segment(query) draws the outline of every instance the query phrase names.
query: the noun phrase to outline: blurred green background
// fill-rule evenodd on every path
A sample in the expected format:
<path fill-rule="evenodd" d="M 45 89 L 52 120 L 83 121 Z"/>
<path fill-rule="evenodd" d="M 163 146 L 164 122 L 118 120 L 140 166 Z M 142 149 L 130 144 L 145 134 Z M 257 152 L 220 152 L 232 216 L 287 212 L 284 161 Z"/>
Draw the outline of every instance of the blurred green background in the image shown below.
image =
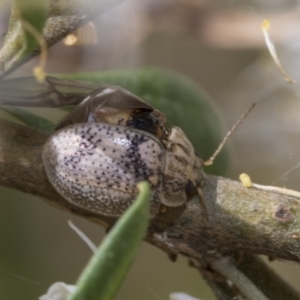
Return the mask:
<path fill-rule="evenodd" d="M 271 22 L 270 34 L 276 45 L 283 64 L 292 77 L 300 82 L 300 67 L 299 22 L 296 17 L 299 1 L 245 1 L 243 6 L 237 1 L 162 1 L 147 1 L 127 0 L 117 8 L 99 17 L 95 23 L 99 41 L 97 45 L 68 47 L 61 43 L 50 49 L 47 67 L 48 72 L 99 71 L 147 66 L 165 67 L 182 73 L 193 79 L 211 95 L 222 114 L 225 128 L 229 129 L 241 114 L 254 102 L 258 102 L 257 106 L 230 140 L 231 164 L 226 176 L 237 180 L 240 173 L 247 172 L 256 183 L 299 189 L 300 162 L 299 153 L 300 94 L 298 84 L 290 85 L 283 80 L 266 49 L 260 27 L 262 20 L 269 16 Z M 11 300 L 30 300 L 42 295 L 53 282 L 62 281 L 70 284 L 74 283 L 91 255 L 91 251 L 66 224 L 69 218 L 98 245 L 104 235 L 104 230 L 98 226 L 52 207 L 35 197 L 1 187 L 0 217 L 0 299 Z M 214 298 L 196 270 L 188 267 L 186 259 L 181 258 L 175 263 L 170 262 L 163 252 L 144 243 L 123 287 L 118 296 L 118 300 L 138 300 L 167 299 L 170 293 L 178 291 L 185 292 L 199 298 L 208 300 Z M 270 265 L 299 290 L 300 268 L 295 264 L 274 262 Z M 57 111 L 34 109 L 45 116 L 58 120 L 60 116 Z M 30 74 L 36 60 L 25 65 L 18 74 Z M 1 29 L 5 32 L 8 10 L 1 11 Z"/>

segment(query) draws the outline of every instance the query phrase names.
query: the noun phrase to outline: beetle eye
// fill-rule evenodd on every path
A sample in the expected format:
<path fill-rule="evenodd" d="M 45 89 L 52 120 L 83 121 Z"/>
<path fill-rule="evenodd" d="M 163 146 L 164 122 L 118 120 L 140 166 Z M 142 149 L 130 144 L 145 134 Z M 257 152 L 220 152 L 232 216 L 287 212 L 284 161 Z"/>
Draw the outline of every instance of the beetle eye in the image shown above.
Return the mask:
<path fill-rule="evenodd" d="M 169 136 L 171 132 L 170 128 L 164 128 L 164 134 L 167 138 Z"/>
<path fill-rule="evenodd" d="M 191 199 L 198 194 L 197 188 L 196 187 L 191 180 L 188 180 L 186 183 L 185 187 L 185 191 L 188 199 L 190 200 Z"/>

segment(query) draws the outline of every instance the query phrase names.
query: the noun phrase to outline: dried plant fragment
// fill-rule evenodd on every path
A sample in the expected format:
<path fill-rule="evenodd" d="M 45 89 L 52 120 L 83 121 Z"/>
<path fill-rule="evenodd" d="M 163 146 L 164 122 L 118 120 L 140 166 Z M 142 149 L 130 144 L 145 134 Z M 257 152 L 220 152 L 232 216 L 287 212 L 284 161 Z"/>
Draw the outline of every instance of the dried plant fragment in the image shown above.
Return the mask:
<path fill-rule="evenodd" d="M 285 70 L 282 65 L 278 57 L 275 46 L 274 45 L 270 39 L 268 32 L 268 31 L 270 27 L 270 21 L 267 19 L 265 19 L 262 24 L 262 30 L 265 40 L 267 47 L 276 65 L 281 73 L 283 77 L 287 82 L 292 84 L 295 83 L 295 80 L 290 77 Z"/>

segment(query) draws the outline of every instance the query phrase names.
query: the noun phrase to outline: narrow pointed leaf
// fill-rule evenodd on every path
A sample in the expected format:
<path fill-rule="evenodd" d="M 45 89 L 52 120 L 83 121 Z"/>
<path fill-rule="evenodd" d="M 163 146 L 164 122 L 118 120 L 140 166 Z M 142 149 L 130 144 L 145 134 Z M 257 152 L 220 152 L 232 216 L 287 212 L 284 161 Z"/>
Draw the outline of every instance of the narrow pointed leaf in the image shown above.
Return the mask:
<path fill-rule="evenodd" d="M 76 292 L 67 300 L 112 300 L 116 294 L 126 275 L 134 259 L 136 252 L 146 233 L 150 214 L 150 206 L 149 199 L 150 189 L 148 183 L 143 182 L 139 184 L 140 188 L 140 192 L 136 200 L 132 205 L 118 221 L 102 243 L 97 251 L 78 280 Z"/>
<path fill-rule="evenodd" d="M 2 110 L 8 113 L 23 123 L 29 126 L 30 127 L 40 130 L 50 132 L 55 128 L 55 124 L 52 122 L 38 115 L 25 110 L 17 107 L 6 106 L 2 106 L 1 109 Z"/>

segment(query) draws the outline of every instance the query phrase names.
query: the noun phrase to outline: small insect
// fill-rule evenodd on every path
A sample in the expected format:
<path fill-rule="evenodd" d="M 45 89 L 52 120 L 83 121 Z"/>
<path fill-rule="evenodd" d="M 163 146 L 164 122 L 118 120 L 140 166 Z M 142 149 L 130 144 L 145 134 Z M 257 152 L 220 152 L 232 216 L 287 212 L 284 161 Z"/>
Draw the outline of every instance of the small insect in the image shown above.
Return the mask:
<path fill-rule="evenodd" d="M 143 130 L 123 126 L 100 123 L 80 123 L 65 127 L 53 134 L 48 140 L 43 149 L 43 161 L 48 178 L 56 190 L 66 199 L 77 206 L 99 214 L 113 217 L 120 216 L 134 200 L 137 193 L 136 184 L 141 181 L 146 180 L 150 183 L 152 191 L 151 202 L 151 216 L 157 215 L 161 204 L 168 206 L 178 206 L 183 204 L 189 199 L 197 194 L 197 189 L 203 185 L 204 177 L 201 160 L 195 155 L 190 143 L 180 129 L 175 127 L 171 129 L 170 140 L 161 141 L 154 135 Z"/>
<path fill-rule="evenodd" d="M 103 86 L 86 95 L 79 105 L 64 118 L 57 126 L 57 131 L 53 133 L 44 146 L 42 155 L 46 173 L 52 185 L 66 200 L 79 207 L 105 216 L 118 217 L 132 204 L 138 192 L 136 187 L 138 182 L 146 180 L 150 183 L 152 192 L 151 199 L 151 215 L 154 216 L 159 212 L 161 205 L 172 207 L 183 205 L 187 201 L 201 192 L 201 188 L 204 183 L 204 175 L 202 161 L 195 153 L 194 148 L 181 129 L 177 127 L 167 128 L 165 116 L 160 112 L 154 109 L 136 96 L 119 87 L 113 86 Z"/>
<path fill-rule="evenodd" d="M 37 83 L 35 76 L 27 76 L 0 81 L 0 104 L 5 105 L 35 107 L 56 107 L 74 105 L 78 105 L 57 125 L 56 130 L 75 123 L 98 122 L 127 126 L 142 129 L 150 132 L 162 138 L 166 135 L 165 128 L 166 118 L 162 113 L 156 110 L 136 96 L 123 88 L 116 86 L 80 81 L 58 79 L 53 77 L 46 77 L 45 83 Z"/>
<path fill-rule="evenodd" d="M 165 128 L 166 118 L 162 113 L 154 109 L 132 93 L 118 86 L 103 85 L 100 90 L 98 89 L 84 97 L 82 101 L 57 125 L 56 130 L 72 124 L 81 123 L 105 123 L 130 127 L 147 131 L 155 135 L 160 138 L 166 137 L 167 133 L 167 129 Z"/>
<path fill-rule="evenodd" d="M 6 89 L 1 89 L 0 104 L 31 106 L 48 106 L 53 107 L 74 104 L 78 104 L 57 126 L 55 131 L 49 138 L 43 148 L 42 155 L 45 171 L 52 186 L 68 201 L 78 207 L 104 216 L 115 217 L 121 216 L 134 200 L 137 194 L 137 183 L 144 180 L 148 181 L 151 186 L 151 214 L 153 218 L 164 207 L 173 207 L 180 206 L 196 196 L 200 199 L 205 214 L 206 208 L 202 190 L 205 180 L 203 166 L 211 164 L 229 137 L 249 112 L 252 107 L 243 115 L 226 136 L 216 152 L 207 162 L 203 162 L 182 130 L 178 127 L 166 128 L 166 119 L 164 115 L 147 104 L 138 97 L 122 88 L 110 85 L 99 85 L 80 81 L 64 80 L 48 77 L 46 86 L 33 89 L 24 99 L 24 94 L 7 95 L 11 92 L 10 85 L 14 85 L 19 79 L 19 85 L 28 85 L 31 78 L 15 79 L 6 81 Z"/>

